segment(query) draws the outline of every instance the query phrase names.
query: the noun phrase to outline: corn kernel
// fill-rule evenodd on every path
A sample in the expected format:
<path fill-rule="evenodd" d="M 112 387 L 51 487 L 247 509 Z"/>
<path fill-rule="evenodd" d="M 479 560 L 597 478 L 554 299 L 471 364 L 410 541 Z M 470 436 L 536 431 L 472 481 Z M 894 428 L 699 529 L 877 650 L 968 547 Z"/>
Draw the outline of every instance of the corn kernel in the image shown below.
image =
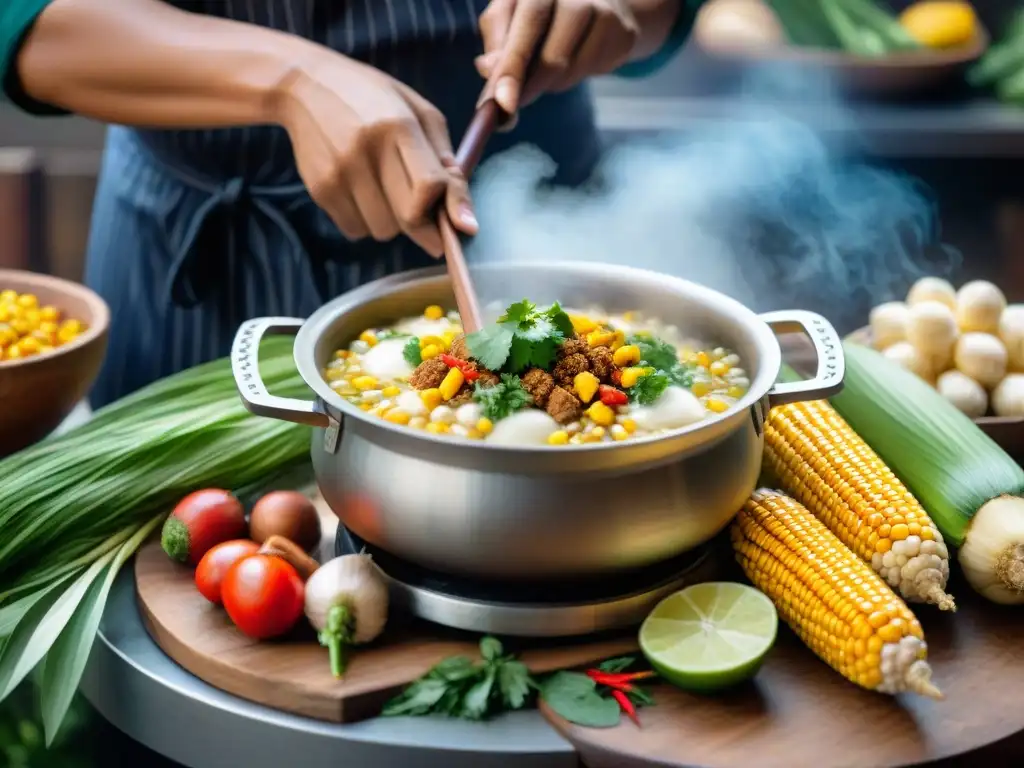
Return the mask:
<path fill-rule="evenodd" d="M 448 372 L 438 388 L 444 401 L 447 401 L 454 397 L 461 388 L 465 380 L 464 375 L 460 369 L 453 367 Z"/>
<path fill-rule="evenodd" d="M 442 422 L 433 422 L 433 421 L 426 424 L 425 429 L 427 432 L 435 434 L 446 434 L 449 430 L 449 425 Z"/>
<path fill-rule="evenodd" d="M 39 311 L 41 320 L 47 322 L 57 322 L 60 318 L 60 311 L 55 307 L 51 305 L 45 305 Z"/>
<path fill-rule="evenodd" d="M 371 331 L 365 331 L 359 335 L 359 340 L 371 347 L 377 344 L 378 340 L 376 334 Z"/>
<path fill-rule="evenodd" d="M 446 331 L 442 334 L 443 345 L 446 350 L 450 348 L 454 340 L 459 334 L 450 330 Z"/>
<path fill-rule="evenodd" d="M 421 429 L 425 428 L 428 423 L 427 419 L 421 416 L 417 416 L 410 419 L 408 426 L 415 429 Z"/>
<path fill-rule="evenodd" d="M 619 441 L 626 439 L 628 437 L 629 433 L 622 424 L 616 424 L 611 427 L 610 432 L 611 436 L 614 440 Z"/>
<path fill-rule="evenodd" d="M 384 420 L 393 423 L 401 425 L 407 425 L 411 419 L 411 415 L 406 411 L 397 408 L 393 408 L 384 415 Z"/>
<path fill-rule="evenodd" d="M 430 305 L 425 308 L 424 313 L 424 318 L 431 320 L 439 320 L 445 315 L 444 310 L 441 306 L 435 305 Z"/>
<path fill-rule="evenodd" d="M 735 398 L 739 398 L 743 396 L 744 392 L 744 388 L 734 385 L 726 389 L 726 394 L 730 397 Z"/>
<path fill-rule="evenodd" d="M 597 324 L 591 319 L 583 315 L 570 314 L 569 317 L 575 331 L 579 334 L 587 334 L 597 329 Z"/>
<path fill-rule="evenodd" d="M 630 344 L 631 345 L 625 345 L 616 350 L 613 355 L 613 361 L 616 366 L 623 368 L 633 365 L 639 362 L 641 357 L 641 353 L 638 346 Z"/>
<path fill-rule="evenodd" d="M 697 365 L 706 368 L 710 367 L 711 361 L 709 356 L 706 352 L 702 351 L 697 353 L 695 361 Z"/>
<path fill-rule="evenodd" d="M 0 303 L 7 304 L 14 303 L 19 295 L 16 292 L 10 289 L 6 289 L 0 292 Z"/>
<path fill-rule="evenodd" d="M 420 396 L 421 400 L 428 411 L 432 410 L 441 404 L 443 398 L 439 389 L 437 388 L 430 388 L 421 391 Z"/>
<path fill-rule="evenodd" d="M 550 434 L 547 439 L 548 444 L 553 445 L 566 445 L 569 441 L 569 436 L 567 432 L 563 430 L 557 430 Z"/>
<path fill-rule="evenodd" d="M 729 371 L 730 367 L 727 363 L 719 360 L 719 361 L 712 362 L 709 369 L 712 375 L 717 376 L 723 376 Z"/>
<path fill-rule="evenodd" d="M 22 318 L 20 317 L 15 317 L 10 320 L 9 325 L 20 336 L 25 335 L 31 332 L 32 328 L 31 324 Z M 75 338 L 74 334 L 71 338 Z"/>
<path fill-rule="evenodd" d="M 487 418 L 481 418 L 476 422 L 475 429 L 483 435 L 489 434 L 493 428 L 493 422 Z"/>
<path fill-rule="evenodd" d="M 590 436 L 599 440 L 605 436 L 606 432 L 604 427 L 598 426 L 589 431 Z"/>
<path fill-rule="evenodd" d="M 586 412 L 590 419 L 600 426 L 609 426 L 615 422 L 616 412 L 605 404 L 599 401 L 594 403 L 588 408 Z"/>
<path fill-rule="evenodd" d="M 575 392 L 583 403 L 589 403 L 593 398 L 600 386 L 600 380 L 593 374 L 587 371 L 583 371 L 575 376 L 573 382 L 573 387 Z"/>
<path fill-rule="evenodd" d="M 427 360 L 432 359 L 443 353 L 443 351 L 439 346 L 432 344 L 428 344 L 427 346 L 421 349 L 421 360 Z"/>
<path fill-rule="evenodd" d="M 625 332 L 621 330 L 614 330 L 614 337 L 609 347 L 613 352 L 619 349 L 625 345 Z"/>
<path fill-rule="evenodd" d="M 9 360 L 13 360 L 20 359 L 24 356 L 20 349 L 18 345 L 13 345 L 7 349 L 5 355 L 5 359 Z"/>
<path fill-rule="evenodd" d="M 692 394 L 698 397 L 702 397 L 708 394 L 711 390 L 710 382 L 700 380 L 692 382 L 691 389 Z"/>
<path fill-rule="evenodd" d="M 599 329 L 586 334 L 589 347 L 604 346 L 608 346 L 615 340 L 615 333 L 612 331 L 607 331 Z"/>
<path fill-rule="evenodd" d="M 632 388 L 640 378 L 648 374 L 648 369 L 636 367 L 630 367 L 622 370 L 621 379 L 621 386 L 626 389 Z"/>
<path fill-rule="evenodd" d="M 36 296 L 32 294 L 22 294 L 15 299 L 15 304 L 26 309 L 34 308 L 38 307 L 38 300 Z"/>
<path fill-rule="evenodd" d="M 352 379 L 352 385 L 357 389 L 363 391 L 376 389 L 378 385 L 378 381 L 375 377 L 367 375 L 362 375 Z"/>
<path fill-rule="evenodd" d="M 484 434 L 475 428 L 470 428 L 467 433 L 466 436 L 471 439 L 482 439 Z"/>
<path fill-rule="evenodd" d="M 13 314 L 8 306 L 0 304 L 0 323 L 7 323 L 13 318 Z"/>
<path fill-rule="evenodd" d="M 633 322 L 637 317 L 637 311 L 627 311 L 622 314 L 623 321 L 628 322 Z"/>
<path fill-rule="evenodd" d="M 382 393 L 384 397 L 395 397 L 401 394 L 402 391 L 399 387 L 392 385 L 383 388 Z"/>
<path fill-rule="evenodd" d="M 629 435 L 635 432 L 637 427 L 636 423 L 633 419 L 629 418 L 625 418 L 621 420 L 621 425 Z"/>
<path fill-rule="evenodd" d="M 351 353 L 345 349 L 340 349 L 334 352 L 335 358 L 339 360 L 343 360 L 349 357 Z"/>
<path fill-rule="evenodd" d="M 709 398 L 706 402 L 707 409 L 717 413 L 723 413 L 729 409 L 729 404 L 723 401 L 712 398 Z"/>
<path fill-rule="evenodd" d="M 374 403 L 364 402 L 359 404 L 359 408 L 364 411 L 370 411 L 374 407 Z"/>
<path fill-rule="evenodd" d="M 425 335 L 419 339 L 419 342 L 421 349 L 432 344 L 439 347 L 445 347 L 445 339 L 436 335 Z"/>

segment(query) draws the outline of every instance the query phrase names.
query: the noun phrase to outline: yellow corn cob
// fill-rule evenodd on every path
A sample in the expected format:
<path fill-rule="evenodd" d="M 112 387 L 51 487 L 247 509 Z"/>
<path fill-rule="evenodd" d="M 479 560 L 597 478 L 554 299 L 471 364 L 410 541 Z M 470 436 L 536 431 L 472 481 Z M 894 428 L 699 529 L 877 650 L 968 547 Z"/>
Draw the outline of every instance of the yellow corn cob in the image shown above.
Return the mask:
<path fill-rule="evenodd" d="M 920 625 L 906 604 L 867 565 L 848 550 L 816 517 L 794 499 L 773 490 L 755 490 L 733 522 L 730 533 L 737 560 L 751 582 L 772 600 L 782 618 L 810 649 L 847 679 L 867 689 L 889 694 L 907 691 L 934 698 L 942 698 L 941 692 L 930 682 L 931 670 L 926 660 L 927 648 Z"/>
<path fill-rule="evenodd" d="M 770 412 L 766 425 L 763 469 L 780 488 L 804 505 L 848 547 L 874 569 L 907 601 L 932 603 L 944 610 L 955 610 L 955 600 L 945 592 L 949 572 L 948 553 L 942 535 L 918 501 L 870 447 L 825 400 L 778 406 Z"/>

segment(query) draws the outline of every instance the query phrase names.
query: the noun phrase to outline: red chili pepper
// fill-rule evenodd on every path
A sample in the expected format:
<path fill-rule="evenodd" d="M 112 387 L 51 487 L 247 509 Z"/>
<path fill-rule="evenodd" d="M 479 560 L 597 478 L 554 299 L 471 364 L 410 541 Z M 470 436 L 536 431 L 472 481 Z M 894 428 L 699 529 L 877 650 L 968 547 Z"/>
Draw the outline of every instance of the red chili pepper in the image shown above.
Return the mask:
<path fill-rule="evenodd" d="M 586 674 L 596 681 L 602 682 L 606 680 L 617 682 L 628 682 L 645 679 L 654 678 L 657 674 L 652 670 L 647 670 L 628 673 L 607 673 L 597 669 L 589 669 Z"/>
<path fill-rule="evenodd" d="M 472 363 L 460 359 L 447 354 L 441 354 L 439 358 L 450 368 L 458 368 L 463 374 L 466 381 L 472 382 L 480 378 L 479 372 Z"/>
<path fill-rule="evenodd" d="M 628 403 L 628 397 L 624 392 L 609 385 L 599 385 L 599 396 L 602 403 L 609 406 L 623 405 Z"/>
<path fill-rule="evenodd" d="M 622 376 L 622 370 L 615 368 L 612 372 L 610 377 L 613 383 L 617 386 L 621 386 Z"/>
<path fill-rule="evenodd" d="M 636 710 L 635 706 L 625 693 L 619 690 L 612 690 L 612 697 L 617 701 L 623 713 L 639 728 L 641 725 Z"/>

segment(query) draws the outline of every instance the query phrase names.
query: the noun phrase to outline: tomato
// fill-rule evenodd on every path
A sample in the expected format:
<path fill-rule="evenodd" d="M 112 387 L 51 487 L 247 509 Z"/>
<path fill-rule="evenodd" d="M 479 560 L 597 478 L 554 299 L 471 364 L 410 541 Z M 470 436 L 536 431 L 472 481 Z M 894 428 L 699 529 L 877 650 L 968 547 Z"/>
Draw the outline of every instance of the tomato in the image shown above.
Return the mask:
<path fill-rule="evenodd" d="M 239 630 L 248 636 L 257 639 L 266 639 L 286 634 L 298 621 L 304 612 L 304 585 L 295 568 L 286 561 L 273 555 L 257 554 L 243 558 L 230 567 L 224 577 L 221 590 L 223 604 L 228 614 Z"/>
<path fill-rule="evenodd" d="M 237 539 L 218 544 L 209 550 L 200 561 L 195 572 L 195 580 L 198 590 L 206 599 L 215 604 L 221 604 L 221 590 L 224 577 L 228 570 L 240 559 L 256 554 L 259 550 L 259 545 L 253 541 L 242 539 Z"/>
<path fill-rule="evenodd" d="M 247 530 L 242 503 L 228 491 L 217 489 L 208 489 L 192 493 L 180 501 L 167 520 L 163 528 L 161 542 L 164 550 L 171 558 L 195 566 L 213 546 L 226 541 L 245 537 Z"/>

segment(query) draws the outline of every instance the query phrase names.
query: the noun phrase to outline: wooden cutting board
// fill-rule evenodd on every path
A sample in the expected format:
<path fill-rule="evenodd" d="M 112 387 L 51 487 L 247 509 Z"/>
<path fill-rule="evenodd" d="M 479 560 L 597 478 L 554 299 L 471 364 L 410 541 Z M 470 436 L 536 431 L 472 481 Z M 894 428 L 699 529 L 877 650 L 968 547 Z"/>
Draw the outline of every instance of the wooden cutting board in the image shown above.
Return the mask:
<path fill-rule="evenodd" d="M 885 768 L 914 765 L 943 766 L 1013 765 L 1024 752 L 1024 707 L 1019 703 L 1024 686 L 1024 664 L 1020 659 L 1024 641 L 1024 607 L 997 607 L 974 596 L 965 584 L 955 584 L 958 612 L 953 616 L 923 607 L 914 610 L 924 626 L 935 681 L 947 697 L 940 702 L 914 697 L 895 699 L 863 690 L 847 682 L 818 659 L 788 630 L 781 631 L 777 644 L 752 684 L 723 696 L 693 696 L 662 682 L 650 688 L 657 705 L 640 710 L 641 731 L 627 721 L 612 729 L 588 729 L 568 723 L 541 706 L 546 718 L 575 746 L 587 768 L 752 768 Z"/>
<path fill-rule="evenodd" d="M 287 712 L 333 722 L 347 722 L 376 716 L 387 699 L 445 657 L 461 654 L 477 658 L 478 636 L 410 620 L 405 626 L 391 626 L 375 644 L 352 651 L 344 680 L 335 680 L 330 673 L 327 650 L 320 647 L 308 625 L 283 641 L 259 642 L 247 638 L 235 629 L 223 610 L 207 602 L 195 588 L 192 570 L 169 560 L 155 540 L 145 545 L 136 557 L 135 570 L 139 606 L 146 627 L 158 646 L 179 665 L 208 683 L 237 696 Z M 581 665 L 636 650 L 636 633 L 632 631 L 586 642 L 581 640 L 522 643 L 521 658 L 536 674 Z"/>

